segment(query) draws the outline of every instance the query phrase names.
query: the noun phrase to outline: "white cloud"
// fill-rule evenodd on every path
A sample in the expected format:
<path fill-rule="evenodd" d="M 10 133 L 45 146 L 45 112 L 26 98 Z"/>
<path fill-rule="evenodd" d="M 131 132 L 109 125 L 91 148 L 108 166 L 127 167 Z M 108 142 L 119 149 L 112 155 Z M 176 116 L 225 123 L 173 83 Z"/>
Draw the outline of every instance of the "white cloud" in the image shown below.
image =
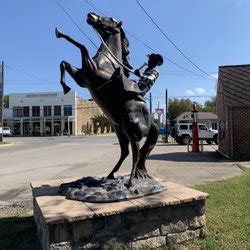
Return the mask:
<path fill-rule="evenodd" d="M 211 74 L 209 75 L 217 79 L 218 81 L 218 74 Z"/>
<path fill-rule="evenodd" d="M 204 94 L 206 92 L 205 89 L 204 89 L 200 87 L 196 87 L 198 88 L 194 88 L 196 94 L 199 95 Z"/>
<path fill-rule="evenodd" d="M 185 93 L 185 95 L 192 96 L 194 96 L 196 93 L 192 90 L 186 90 Z"/>
<path fill-rule="evenodd" d="M 194 89 L 190 89 L 185 91 L 185 95 L 192 96 L 202 95 L 206 93 L 205 89 L 204 89 L 200 87 L 195 87 Z"/>

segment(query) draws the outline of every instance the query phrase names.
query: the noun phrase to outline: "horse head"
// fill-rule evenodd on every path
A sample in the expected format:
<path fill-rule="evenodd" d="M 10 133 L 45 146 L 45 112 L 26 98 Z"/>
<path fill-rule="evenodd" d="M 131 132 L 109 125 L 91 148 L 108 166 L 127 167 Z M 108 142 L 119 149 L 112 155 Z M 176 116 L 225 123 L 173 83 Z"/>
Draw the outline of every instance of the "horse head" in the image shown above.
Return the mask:
<path fill-rule="evenodd" d="M 108 35 L 118 33 L 120 32 L 120 29 L 122 25 L 122 22 L 120 22 L 114 19 L 115 18 L 110 18 L 101 16 L 94 13 L 89 13 L 87 16 L 87 23 L 91 25 L 104 39 L 106 35 Z"/>
<path fill-rule="evenodd" d="M 108 43 L 107 44 L 112 51 L 113 48 L 113 53 L 119 56 L 118 46 L 114 46 L 114 44 L 109 44 L 113 42 L 111 41 L 107 41 L 110 36 L 114 36 L 119 34 L 119 41 L 121 48 L 121 54 L 120 56 L 122 60 L 124 65 L 131 69 L 133 69 L 129 61 L 129 42 L 124 31 L 122 27 L 122 22 L 120 21 L 115 20 L 114 18 L 110 18 L 101 16 L 94 13 L 89 13 L 87 16 L 87 23 L 93 27 L 100 35 L 104 41 Z M 129 76 L 129 71 L 125 69 L 124 68 L 124 72 L 127 77 Z"/>

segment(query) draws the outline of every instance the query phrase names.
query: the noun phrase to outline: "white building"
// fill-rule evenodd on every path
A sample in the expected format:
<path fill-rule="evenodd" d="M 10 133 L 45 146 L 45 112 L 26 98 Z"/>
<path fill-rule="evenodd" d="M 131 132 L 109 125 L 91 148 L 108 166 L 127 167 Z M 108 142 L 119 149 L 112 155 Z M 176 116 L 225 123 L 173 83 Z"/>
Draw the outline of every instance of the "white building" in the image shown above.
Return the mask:
<path fill-rule="evenodd" d="M 217 129 L 217 124 L 218 118 L 217 120 L 217 115 L 210 112 L 198 112 L 198 114 L 197 118 L 199 123 L 205 123 L 208 127 L 213 129 Z M 188 111 L 184 112 L 174 119 L 178 123 L 189 123 L 193 122 L 192 112 L 191 111 Z"/>
<path fill-rule="evenodd" d="M 14 135 L 55 135 L 64 132 L 70 132 L 70 134 L 75 135 L 77 130 L 77 99 L 76 92 L 72 91 L 65 95 L 61 92 L 37 93 L 18 93 L 9 95 L 9 108 L 4 109 L 4 126 L 10 126 Z"/>

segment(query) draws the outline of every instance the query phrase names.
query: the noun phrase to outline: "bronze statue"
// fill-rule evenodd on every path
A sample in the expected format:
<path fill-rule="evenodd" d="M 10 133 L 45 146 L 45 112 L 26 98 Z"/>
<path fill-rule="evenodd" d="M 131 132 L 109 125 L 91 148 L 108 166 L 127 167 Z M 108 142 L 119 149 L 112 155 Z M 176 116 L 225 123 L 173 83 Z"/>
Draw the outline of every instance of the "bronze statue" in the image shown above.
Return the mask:
<path fill-rule="evenodd" d="M 61 84 L 66 95 L 71 89 L 65 84 L 65 71 L 67 71 L 79 86 L 88 89 L 96 103 L 99 105 L 107 117 L 113 122 L 120 145 L 121 151 L 121 155 L 119 160 L 105 180 L 109 182 L 116 177 L 113 176 L 119 169 L 123 161 L 129 154 L 129 143 L 131 144 L 133 161 L 131 175 L 125 184 L 127 189 L 131 189 L 138 180 L 153 179 L 148 174 L 145 166 L 145 162 L 149 154 L 156 144 L 158 136 L 158 128 L 156 124 L 152 122 L 151 116 L 147 106 L 143 98 L 144 90 L 141 90 L 139 85 L 128 79 L 129 73 L 132 68 L 129 62 L 129 42 L 123 29 L 121 23 L 112 18 L 103 17 L 93 13 L 89 13 L 87 17 L 87 23 L 93 27 L 98 33 L 103 41 L 95 56 L 91 58 L 87 49 L 85 46 L 77 42 L 67 35 L 56 29 L 56 34 L 57 38 L 63 38 L 79 48 L 82 56 L 82 68 L 75 68 L 66 61 L 62 61 L 60 65 L 61 75 Z M 83 180 L 84 185 L 89 186 L 85 183 L 94 183 L 99 186 L 91 177 Z M 147 138 L 141 149 L 139 143 L 143 137 Z M 154 60 L 153 67 L 161 64 L 159 57 L 156 64 Z M 72 187 L 80 187 L 78 181 Z M 149 67 L 151 62 L 154 56 L 149 61 Z M 136 75 L 140 76 L 138 71 Z M 159 191 L 163 190 L 160 187 Z"/>

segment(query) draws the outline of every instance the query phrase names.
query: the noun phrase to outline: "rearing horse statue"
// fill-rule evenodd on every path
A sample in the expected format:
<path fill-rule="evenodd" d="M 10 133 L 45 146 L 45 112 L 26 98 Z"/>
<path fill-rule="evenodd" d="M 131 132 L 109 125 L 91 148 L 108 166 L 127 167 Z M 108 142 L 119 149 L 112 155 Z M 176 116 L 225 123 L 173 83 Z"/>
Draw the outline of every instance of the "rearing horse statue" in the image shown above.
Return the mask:
<path fill-rule="evenodd" d="M 128 56 L 129 52 L 129 42 L 122 28 L 122 23 L 117 21 L 112 18 L 103 17 L 93 13 L 89 13 L 87 17 L 87 23 L 93 27 L 97 31 L 104 41 L 93 58 L 91 58 L 87 49 L 84 45 L 77 42 L 67 35 L 56 29 L 56 34 L 57 38 L 63 38 L 74 45 L 80 50 L 82 58 L 82 68 L 75 68 L 66 61 L 62 61 L 60 65 L 61 75 L 61 84 L 66 95 L 71 89 L 65 84 L 65 72 L 67 71 L 79 86 L 88 89 L 95 101 L 114 125 L 121 149 L 121 155 L 119 160 L 113 169 L 107 177 L 109 179 L 114 179 L 114 173 L 118 171 L 123 161 L 129 154 L 129 142 L 131 145 L 133 158 L 132 169 L 129 181 L 126 186 L 130 188 L 132 184 L 133 178 L 150 178 L 145 167 L 145 162 L 149 154 L 156 144 L 158 136 L 158 127 L 152 122 L 150 113 L 146 104 L 141 96 L 137 84 L 128 79 L 129 73 L 128 69 L 132 68 L 129 62 Z M 140 148 L 140 141 L 143 137 L 147 137 L 144 145 Z"/>

